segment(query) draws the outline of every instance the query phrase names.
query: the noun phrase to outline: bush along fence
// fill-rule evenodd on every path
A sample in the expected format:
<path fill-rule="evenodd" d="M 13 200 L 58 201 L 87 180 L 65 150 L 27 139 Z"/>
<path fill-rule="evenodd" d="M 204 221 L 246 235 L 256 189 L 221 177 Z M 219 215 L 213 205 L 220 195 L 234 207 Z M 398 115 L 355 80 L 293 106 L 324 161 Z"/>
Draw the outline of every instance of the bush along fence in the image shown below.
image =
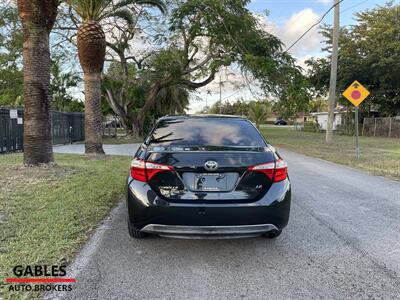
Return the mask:
<path fill-rule="evenodd" d="M 23 114 L 23 109 L 10 109 L 0 108 L 0 153 L 23 151 L 23 125 L 24 121 Z M 62 144 L 71 143 L 84 140 L 84 113 L 69 113 L 54 111 L 52 111 L 52 124 L 53 144 Z"/>
<path fill-rule="evenodd" d="M 361 130 L 363 136 L 374 136 L 394 138 L 400 138 L 400 117 L 388 117 L 386 118 L 364 118 L 363 126 Z"/>

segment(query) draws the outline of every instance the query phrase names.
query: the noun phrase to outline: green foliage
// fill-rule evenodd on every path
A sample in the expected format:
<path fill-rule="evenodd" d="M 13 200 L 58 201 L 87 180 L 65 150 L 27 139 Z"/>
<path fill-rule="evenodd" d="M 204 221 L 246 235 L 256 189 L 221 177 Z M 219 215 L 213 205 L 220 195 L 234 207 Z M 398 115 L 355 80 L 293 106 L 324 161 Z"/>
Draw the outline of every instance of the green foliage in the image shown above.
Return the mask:
<path fill-rule="evenodd" d="M 18 107 L 23 105 L 23 75 L 21 70 L 17 68 L 12 66 L 13 67 L 0 68 L 0 106 L 14 107 Z"/>
<path fill-rule="evenodd" d="M 183 114 L 187 108 L 189 104 L 189 92 L 184 86 L 176 85 L 171 85 L 164 88 L 158 93 L 158 100 L 155 106 L 156 112 L 162 115 L 166 115 Z"/>
<path fill-rule="evenodd" d="M 245 116 L 251 119 L 257 125 L 261 124 L 266 123 L 268 117 L 271 113 L 271 103 L 264 101 L 255 101 L 245 102 L 242 98 L 232 103 L 227 101 L 222 104 L 218 101 L 211 106 L 207 112 L 209 114 L 223 114 L 230 115 Z"/>
<path fill-rule="evenodd" d="M 304 126 L 303 130 L 307 132 L 319 132 L 320 128 L 318 122 L 314 121 L 306 121 L 308 122 L 304 122 Z"/>
<path fill-rule="evenodd" d="M 72 99 L 68 104 L 68 111 L 71 112 L 84 112 L 84 105 L 83 101 L 78 100 L 76 99 Z"/>
<path fill-rule="evenodd" d="M 16 8 L 12 6 L 1 6 L 0 7 L 0 106 L 4 106 L 15 107 L 20 106 L 23 102 L 23 91 L 22 87 L 23 75 L 21 70 L 22 56 L 22 32 L 18 17 L 18 14 Z"/>
<path fill-rule="evenodd" d="M 17 11 L 16 6 L 0 6 L 0 106 L 15 107 L 19 107 L 23 106 L 23 83 L 22 60 L 22 30 Z M 53 63 L 51 71 L 51 86 L 53 94 L 53 101 L 52 105 L 54 109 L 64 111 L 83 111 L 83 103 L 71 96 L 71 88 L 76 87 L 80 80 L 79 76 L 75 75 L 71 72 L 62 72 L 62 66 L 70 60 L 70 56 L 65 55 L 62 49 L 58 49 L 57 53 L 53 55 Z"/>
<path fill-rule="evenodd" d="M 71 96 L 70 89 L 78 86 L 78 84 L 81 80 L 80 77 L 70 72 L 62 72 L 61 69 L 60 64 L 58 60 L 53 60 L 52 64 L 51 73 L 51 86 L 53 97 L 52 106 L 55 110 L 62 111 L 68 111 L 72 112 L 77 111 L 83 111 L 84 106 L 82 102 L 78 100 Z"/>
<path fill-rule="evenodd" d="M 171 76 L 176 83 L 181 78 L 182 68 L 183 63 L 186 61 L 184 50 L 173 45 L 166 49 L 162 49 L 154 56 L 153 56 L 149 62 L 150 68 L 147 72 L 143 72 L 144 75 L 149 77 L 153 81 L 159 81 L 163 79 Z"/>
<path fill-rule="evenodd" d="M 299 112 L 304 112 L 309 110 L 311 97 L 309 91 L 309 83 L 307 79 L 297 70 L 293 71 L 295 72 L 291 72 L 291 76 L 287 82 L 282 85 L 283 87 L 280 92 L 278 101 L 274 104 L 274 111 L 282 118 L 288 120 L 296 118 Z"/>
<path fill-rule="evenodd" d="M 265 102 L 251 102 L 249 106 L 249 117 L 256 125 L 258 129 L 261 123 L 262 124 L 266 122 L 271 110 L 269 103 Z"/>
<path fill-rule="evenodd" d="M 309 111 L 312 112 L 326 112 L 328 109 L 328 101 L 325 99 L 321 97 L 316 97 L 309 102 Z"/>
<path fill-rule="evenodd" d="M 102 87 L 103 91 L 103 95 L 106 95 L 106 88 L 117 92 L 121 90 L 124 85 L 127 91 L 126 99 L 127 97 L 129 100 L 129 106 L 132 111 L 137 112 L 144 104 L 146 95 L 149 88 L 149 84 L 146 80 L 142 80 L 138 79 L 138 73 L 136 68 L 133 63 L 128 63 L 127 65 L 129 76 L 127 82 L 125 79 L 123 67 L 120 63 L 116 62 L 112 62 L 104 75 Z M 104 106 L 103 113 L 114 113 L 105 100 Z"/>
<path fill-rule="evenodd" d="M 20 24 L 16 7 L 12 6 L 4 6 L 0 5 L 0 67 L 11 66 L 16 67 L 22 63 L 22 44 L 23 40 L 21 24 Z"/>
<path fill-rule="evenodd" d="M 289 74 L 294 69 L 293 60 L 289 54 L 282 52 L 282 44 L 280 40 L 272 35 L 260 29 L 254 16 L 246 7 L 248 0 L 189 0 L 180 2 L 177 6 L 173 8 L 170 23 L 170 45 L 158 53 L 152 62 L 153 74 L 158 80 L 169 78 L 176 83 L 185 83 L 188 79 L 197 80 L 202 79 L 211 74 L 215 74 L 221 67 L 236 64 L 241 67 L 242 71 L 259 81 L 264 90 L 271 93 L 277 91 L 276 87 L 287 81 Z"/>
<path fill-rule="evenodd" d="M 136 4 L 145 5 L 149 5 L 157 7 L 162 11 L 165 11 L 166 9 L 164 2 L 160 0 L 121 0 L 116 2 L 116 3 L 112 0 L 67 0 L 67 2 L 82 19 L 86 20 L 90 20 L 99 21 L 111 17 L 118 17 L 125 20 L 129 24 L 133 24 L 134 20 L 133 16 L 130 10 L 126 9 L 127 6 Z"/>
<path fill-rule="evenodd" d="M 340 95 L 354 80 L 358 80 L 370 90 L 371 94 L 361 106 L 361 109 L 367 110 L 367 107 L 372 105 L 379 109 L 384 115 L 394 115 L 400 112 L 400 29 L 400 5 L 387 4 L 356 14 L 357 24 L 349 28 L 342 28 L 339 42 L 340 48 L 338 66 L 338 94 Z M 312 59 L 307 62 L 311 69 L 309 76 L 317 93 L 326 94 L 329 84 L 330 59 Z M 322 49 L 330 53 L 332 44 L 330 27 L 324 26 L 321 31 L 326 38 L 327 47 Z M 339 95 L 338 102 L 349 106 L 348 101 Z"/>

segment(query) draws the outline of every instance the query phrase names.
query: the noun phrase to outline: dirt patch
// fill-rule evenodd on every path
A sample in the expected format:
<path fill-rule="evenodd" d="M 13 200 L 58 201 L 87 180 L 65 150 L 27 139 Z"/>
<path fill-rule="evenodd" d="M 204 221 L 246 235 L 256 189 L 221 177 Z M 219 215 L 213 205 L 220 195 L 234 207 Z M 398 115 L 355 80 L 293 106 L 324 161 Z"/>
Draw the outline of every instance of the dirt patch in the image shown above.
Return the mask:
<path fill-rule="evenodd" d="M 59 167 L 61 166 L 47 167 L 43 166 L 35 167 L 17 166 L 19 167 L 11 167 L 5 168 L 0 171 L 0 183 L 2 186 L 23 184 L 28 185 L 40 183 L 44 180 L 55 180 L 60 179 L 70 174 L 74 173 L 75 170 L 73 168 Z"/>

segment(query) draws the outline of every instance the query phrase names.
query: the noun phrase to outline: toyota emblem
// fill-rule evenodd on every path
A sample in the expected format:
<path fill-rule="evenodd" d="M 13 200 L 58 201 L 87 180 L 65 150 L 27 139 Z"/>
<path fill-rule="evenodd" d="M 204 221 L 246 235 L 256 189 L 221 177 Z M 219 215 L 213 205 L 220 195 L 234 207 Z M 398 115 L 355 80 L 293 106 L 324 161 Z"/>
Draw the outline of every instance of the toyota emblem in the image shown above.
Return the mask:
<path fill-rule="evenodd" d="M 214 171 L 218 169 L 218 163 L 215 161 L 206 161 L 204 165 L 204 168 L 208 171 Z"/>

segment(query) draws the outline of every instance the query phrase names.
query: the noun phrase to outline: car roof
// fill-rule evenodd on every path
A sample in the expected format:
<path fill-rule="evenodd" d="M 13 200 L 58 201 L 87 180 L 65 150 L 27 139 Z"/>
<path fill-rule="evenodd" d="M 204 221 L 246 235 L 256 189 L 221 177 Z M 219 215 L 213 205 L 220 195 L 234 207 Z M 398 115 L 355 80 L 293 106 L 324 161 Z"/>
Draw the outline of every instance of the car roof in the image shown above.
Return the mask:
<path fill-rule="evenodd" d="M 243 116 L 228 115 L 216 114 L 188 114 L 186 115 L 169 115 L 161 117 L 159 120 L 168 120 L 184 118 L 182 119 L 202 118 L 206 118 L 229 119 L 234 119 L 247 120 L 247 118 Z"/>

